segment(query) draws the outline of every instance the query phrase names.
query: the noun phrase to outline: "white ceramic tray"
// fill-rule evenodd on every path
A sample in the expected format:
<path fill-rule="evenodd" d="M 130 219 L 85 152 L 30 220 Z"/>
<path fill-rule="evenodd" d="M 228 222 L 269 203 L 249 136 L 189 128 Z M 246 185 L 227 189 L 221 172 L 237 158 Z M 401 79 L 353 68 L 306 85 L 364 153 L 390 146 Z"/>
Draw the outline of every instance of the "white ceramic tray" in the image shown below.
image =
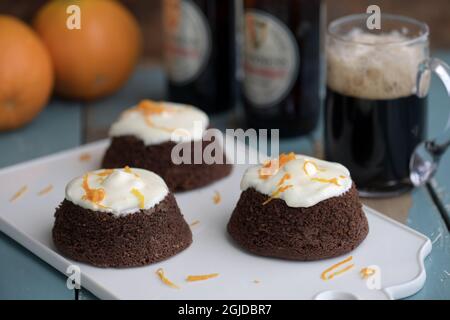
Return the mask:
<path fill-rule="evenodd" d="M 102 269 L 68 260 L 56 252 L 51 237 L 55 207 L 63 200 L 65 184 L 72 178 L 99 167 L 101 157 L 109 141 L 95 143 L 0 170 L 0 230 L 18 242 L 58 270 L 64 273 L 71 264 L 79 265 L 82 273 L 81 285 L 102 299 L 399 299 L 414 294 L 422 288 L 426 278 L 423 260 L 431 250 L 431 242 L 427 237 L 378 213 L 371 209 L 365 208 L 370 227 L 368 238 L 352 253 L 354 268 L 330 280 L 324 281 L 320 276 L 323 271 L 348 256 L 316 262 L 294 262 L 254 256 L 243 251 L 233 243 L 226 233 L 226 225 L 240 194 L 239 186 L 241 177 L 247 166 L 241 165 L 235 166 L 231 176 L 206 188 L 176 195 L 178 203 L 188 223 L 198 220 L 198 224 L 192 226 L 194 244 L 182 253 L 163 262 L 145 267 L 125 269 Z M 372 265 L 378 266 L 381 286 L 379 290 L 370 289 L 359 273 L 360 269 Z M 193 283 L 185 281 L 186 275 L 220 273 L 217 278 Z M 163 268 L 167 277 L 181 288 L 174 289 L 162 283 L 155 272 L 158 268 Z M 26 184 L 28 191 L 15 201 L 9 201 L 14 193 Z M 50 192 L 41 196 L 37 193 L 51 184 L 54 189 Z M 212 201 L 216 191 L 220 193 L 222 200 L 218 205 Z M 89 154 L 92 159 L 80 162 L 80 156 Z M 238 152 L 245 152 L 245 147 L 238 144 Z"/>

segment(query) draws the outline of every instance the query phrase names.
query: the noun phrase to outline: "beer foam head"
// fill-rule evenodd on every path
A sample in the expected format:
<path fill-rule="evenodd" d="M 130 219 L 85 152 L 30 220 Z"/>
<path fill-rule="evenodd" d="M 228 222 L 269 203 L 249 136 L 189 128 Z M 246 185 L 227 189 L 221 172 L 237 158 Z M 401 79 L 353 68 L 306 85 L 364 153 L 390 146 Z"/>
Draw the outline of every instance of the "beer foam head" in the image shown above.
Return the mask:
<path fill-rule="evenodd" d="M 424 42 L 414 42 L 400 32 L 394 32 L 377 35 L 368 33 L 358 29 L 354 29 L 342 39 L 329 38 L 327 49 L 327 84 L 329 88 L 341 94 L 358 98 L 371 99 L 392 99 L 409 96 L 416 93 L 416 82 L 419 65 L 428 57 L 428 44 Z"/>

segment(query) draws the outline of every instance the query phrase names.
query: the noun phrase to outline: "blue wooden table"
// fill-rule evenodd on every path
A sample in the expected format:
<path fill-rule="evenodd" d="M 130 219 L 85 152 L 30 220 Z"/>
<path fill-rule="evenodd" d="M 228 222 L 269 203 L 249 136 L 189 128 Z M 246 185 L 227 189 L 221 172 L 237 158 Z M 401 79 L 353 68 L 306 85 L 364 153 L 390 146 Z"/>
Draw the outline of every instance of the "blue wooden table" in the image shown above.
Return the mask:
<path fill-rule="evenodd" d="M 126 108 L 145 98 L 160 100 L 165 98 L 165 81 L 164 74 L 160 68 L 155 66 L 141 65 L 123 89 L 113 96 L 91 103 L 82 103 L 63 101 L 55 98 L 32 124 L 23 129 L 8 133 L 0 133 L 0 167 L 6 166 L 73 147 L 105 137 L 110 123 Z M 450 221 L 450 153 L 444 157 L 440 171 L 433 182 L 408 194 L 398 198 L 381 200 L 366 200 L 367 204 L 427 235 L 433 242 L 433 250 L 426 262 L 427 280 L 424 289 L 409 299 L 450 299 L 450 237 L 447 222 Z M 66 277 L 0 232 L 0 299 L 75 299 L 74 292 L 66 288 Z M 429 120 L 430 135 L 436 135 L 446 124 L 450 103 L 442 86 L 435 79 L 431 91 L 430 115 Z M 315 133 L 305 138 L 284 140 L 281 144 L 281 151 L 294 151 L 306 154 L 321 155 L 321 126 Z M 212 118 L 212 125 L 220 128 L 239 126 L 240 113 L 239 111 Z M 80 298 L 85 299 L 96 298 L 83 289 L 80 293 Z M 450 53 L 443 52 L 436 54 L 450 63 Z"/>

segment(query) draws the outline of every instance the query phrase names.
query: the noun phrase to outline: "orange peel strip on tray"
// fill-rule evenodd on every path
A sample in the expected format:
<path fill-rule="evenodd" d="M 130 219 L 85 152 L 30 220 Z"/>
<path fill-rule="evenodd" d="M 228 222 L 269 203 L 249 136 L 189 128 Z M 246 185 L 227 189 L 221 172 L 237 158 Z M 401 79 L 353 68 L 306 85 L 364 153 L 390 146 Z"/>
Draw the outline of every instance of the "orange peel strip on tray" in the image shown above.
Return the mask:
<path fill-rule="evenodd" d="M 368 267 L 367 267 L 360 269 L 360 274 L 363 279 L 366 279 L 372 276 L 376 273 L 376 270 Z"/>
<path fill-rule="evenodd" d="M 198 220 L 193 221 L 190 225 L 192 227 L 200 223 L 200 221 Z"/>
<path fill-rule="evenodd" d="M 197 275 L 189 275 L 187 276 L 186 281 L 191 282 L 207 280 L 213 278 L 217 277 L 220 275 L 217 273 L 211 273 L 213 274 Z"/>
<path fill-rule="evenodd" d="M 213 198 L 214 205 L 215 204 L 219 204 L 221 201 L 221 196 L 219 192 L 217 191 L 215 191 Z"/>
<path fill-rule="evenodd" d="M 175 289 L 179 289 L 180 287 L 175 284 L 167 278 L 165 277 L 164 270 L 161 268 L 159 268 L 156 272 L 156 273 L 164 284 L 170 287 Z"/>
<path fill-rule="evenodd" d="M 40 191 L 38 193 L 39 196 L 42 196 L 52 191 L 53 189 L 53 185 L 50 185 Z"/>
<path fill-rule="evenodd" d="M 145 205 L 145 198 L 143 194 L 138 190 L 135 188 L 134 187 L 131 191 L 132 194 L 138 199 L 139 203 L 139 207 L 140 209 L 144 209 Z"/>
<path fill-rule="evenodd" d="M 88 161 L 92 158 L 90 154 L 88 153 L 84 153 L 79 156 L 79 161 L 83 162 Z"/>
<path fill-rule="evenodd" d="M 341 274 L 353 268 L 355 264 L 351 264 L 347 266 L 340 270 L 334 272 L 330 274 L 329 273 L 343 265 L 351 261 L 352 261 L 353 257 L 351 256 L 333 265 L 329 268 L 322 272 L 321 277 L 322 280 L 329 280 L 335 277 L 336 276 Z"/>
<path fill-rule="evenodd" d="M 273 159 L 268 161 L 264 164 L 263 165 L 259 172 L 259 175 L 260 179 L 266 180 L 277 173 L 279 169 L 280 169 L 289 162 L 296 159 L 295 153 L 292 152 L 288 154 L 283 153 L 280 155 L 278 159 Z"/>
<path fill-rule="evenodd" d="M 261 205 L 265 205 L 267 204 L 278 197 L 280 194 L 293 187 L 293 185 L 288 185 L 280 187 L 276 190 L 276 191 L 272 193 L 272 195 Z"/>
<path fill-rule="evenodd" d="M 28 189 L 29 188 L 25 185 L 23 186 L 11 197 L 10 202 L 13 202 L 21 197 Z"/>

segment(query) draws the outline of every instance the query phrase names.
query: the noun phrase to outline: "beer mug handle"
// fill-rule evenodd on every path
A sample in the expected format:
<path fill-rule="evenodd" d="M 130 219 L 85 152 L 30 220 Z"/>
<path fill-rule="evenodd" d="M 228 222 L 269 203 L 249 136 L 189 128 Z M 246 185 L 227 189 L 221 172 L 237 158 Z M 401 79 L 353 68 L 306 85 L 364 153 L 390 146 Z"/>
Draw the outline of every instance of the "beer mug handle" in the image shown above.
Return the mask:
<path fill-rule="evenodd" d="M 410 160 L 410 180 L 414 186 L 421 186 L 428 182 L 435 174 L 438 168 L 439 162 L 442 156 L 450 145 L 450 116 L 449 118 L 444 133 L 434 139 L 425 141 L 419 144 L 416 148 Z M 450 67 L 444 62 L 439 59 L 434 58 L 430 58 L 420 66 L 417 81 L 417 95 L 420 97 L 425 97 L 428 93 L 429 85 L 432 72 L 437 75 L 443 83 L 450 98 Z"/>

